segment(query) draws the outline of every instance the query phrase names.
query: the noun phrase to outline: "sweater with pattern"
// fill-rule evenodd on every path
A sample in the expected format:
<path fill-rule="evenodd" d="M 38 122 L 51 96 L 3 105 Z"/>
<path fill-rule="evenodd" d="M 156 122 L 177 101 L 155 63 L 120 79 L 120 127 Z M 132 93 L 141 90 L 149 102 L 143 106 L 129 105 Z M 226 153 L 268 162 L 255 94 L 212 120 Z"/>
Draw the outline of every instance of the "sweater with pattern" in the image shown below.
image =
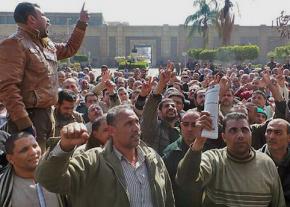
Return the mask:
<path fill-rule="evenodd" d="M 199 152 L 194 152 L 190 148 L 179 164 L 176 180 L 177 184 L 186 189 L 194 188 L 205 189 L 205 197 L 203 201 L 203 206 L 220 207 L 228 206 L 229 207 L 286 207 L 282 188 L 277 170 L 273 161 L 263 153 L 251 149 L 249 158 L 243 160 L 239 160 L 233 157 L 227 152 L 227 148 L 209 150 L 203 153 Z"/>

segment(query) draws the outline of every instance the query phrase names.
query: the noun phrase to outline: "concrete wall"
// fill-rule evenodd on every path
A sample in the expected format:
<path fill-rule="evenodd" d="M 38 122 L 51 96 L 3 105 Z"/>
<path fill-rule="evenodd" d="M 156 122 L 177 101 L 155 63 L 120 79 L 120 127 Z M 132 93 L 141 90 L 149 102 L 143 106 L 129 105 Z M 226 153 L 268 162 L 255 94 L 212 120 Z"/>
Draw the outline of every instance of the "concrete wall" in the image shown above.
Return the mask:
<path fill-rule="evenodd" d="M 175 26 L 164 25 L 162 26 L 139 26 L 119 25 L 109 26 L 104 24 L 100 26 L 89 26 L 86 35 L 84 42 L 81 48 L 81 52 L 88 54 L 90 53 L 92 62 L 94 65 L 99 66 L 102 64 L 114 65 L 114 56 L 128 56 L 135 43 L 136 45 L 151 45 L 152 49 L 152 63 L 154 66 L 165 62 L 169 59 L 184 62 L 184 58 L 182 53 L 193 47 L 197 48 L 202 47 L 202 39 L 200 35 L 196 33 L 193 37 L 188 38 L 188 31 L 186 31 L 183 25 Z M 261 50 L 260 55 L 256 62 L 265 63 L 267 60 L 266 54 L 275 47 L 286 44 L 287 40 L 280 39 L 279 34 L 276 30 L 271 27 L 265 26 L 240 26 L 236 25 L 233 31 L 231 43 L 234 44 L 248 44 L 250 43 L 259 45 Z M 65 41 L 68 37 L 68 31 L 72 30 L 75 25 L 70 25 L 62 26 L 60 25 L 50 26 L 50 36 L 53 41 Z M 8 36 L 16 30 L 16 26 L 9 24 L 0 24 L 0 39 Z M 216 31 L 212 28 L 210 28 L 209 43 L 208 48 L 215 48 L 221 45 Z"/>

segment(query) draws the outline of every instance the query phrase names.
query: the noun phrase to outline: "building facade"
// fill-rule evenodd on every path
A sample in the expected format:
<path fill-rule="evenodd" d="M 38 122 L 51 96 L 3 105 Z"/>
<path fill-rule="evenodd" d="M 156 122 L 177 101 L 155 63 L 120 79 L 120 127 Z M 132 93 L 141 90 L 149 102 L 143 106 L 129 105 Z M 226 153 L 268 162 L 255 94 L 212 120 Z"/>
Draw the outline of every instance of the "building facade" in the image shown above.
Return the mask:
<path fill-rule="evenodd" d="M 201 48 L 203 43 L 201 35 L 197 33 L 192 37 L 188 38 L 188 31 L 183 25 L 173 26 L 168 25 L 156 26 L 131 26 L 125 23 L 106 24 L 101 13 L 91 13 L 89 25 L 84 42 L 80 50 L 80 53 L 88 55 L 90 60 L 91 64 L 98 67 L 103 64 L 107 64 L 113 66 L 116 64 L 114 58 L 117 56 L 128 56 L 135 46 L 146 47 L 150 47 L 152 67 L 164 63 L 169 59 L 184 63 L 187 59 L 184 52 L 191 48 Z M 278 46 L 285 45 L 288 41 L 285 39 L 281 39 L 278 32 L 273 28 L 265 25 L 257 26 L 243 26 L 235 25 L 233 30 L 231 44 L 257 44 L 260 48 L 260 54 L 256 62 L 259 63 L 265 63 L 267 60 L 267 53 L 271 50 Z M 50 31 L 50 38 L 54 41 L 65 41 L 69 36 L 79 16 L 79 13 L 46 13 L 51 22 Z M 0 39 L 4 38 L 16 31 L 16 26 L 13 17 L 13 13 L 9 12 L 0 12 Z M 221 42 L 214 28 L 210 28 L 209 42 L 208 47 L 213 48 L 219 47 Z"/>

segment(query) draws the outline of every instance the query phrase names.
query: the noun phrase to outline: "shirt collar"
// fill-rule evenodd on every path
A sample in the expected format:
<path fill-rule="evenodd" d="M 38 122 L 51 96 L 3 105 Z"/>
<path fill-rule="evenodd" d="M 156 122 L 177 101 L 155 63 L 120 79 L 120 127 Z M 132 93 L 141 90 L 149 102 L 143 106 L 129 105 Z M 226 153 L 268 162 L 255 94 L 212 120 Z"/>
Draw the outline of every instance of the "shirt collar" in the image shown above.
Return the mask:
<path fill-rule="evenodd" d="M 145 161 L 145 156 L 146 156 L 144 151 L 142 150 L 140 146 L 137 146 L 137 158 L 138 162 L 142 163 L 143 162 Z M 126 157 L 124 157 L 120 151 L 113 145 L 113 151 L 117 157 L 120 161 L 125 160 L 127 160 Z"/>

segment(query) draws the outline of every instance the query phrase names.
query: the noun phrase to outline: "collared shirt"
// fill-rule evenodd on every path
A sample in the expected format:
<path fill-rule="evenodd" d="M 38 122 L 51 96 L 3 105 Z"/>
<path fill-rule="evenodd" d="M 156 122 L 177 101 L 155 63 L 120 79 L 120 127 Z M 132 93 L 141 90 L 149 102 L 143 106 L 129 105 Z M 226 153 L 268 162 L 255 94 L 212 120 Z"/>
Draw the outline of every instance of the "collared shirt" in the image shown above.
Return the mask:
<path fill-rule="evenodd" d="M 137 147 L 137 161 L 135 166 L 131 165 L 131 164 L 114 146 L 113 148 L 114 152 L 118 158 L 121 162 L 122 167 L 124 175 L 126 182 L 126 189 L 129 193 L 129 197 L 130 205 L 132 207 L 153 207 L 153 205 L 151 195 L 151 194 L 148 171 L 145 161 L 145 155 L 143 151 L 142 151 L 140 147 Z"/>

